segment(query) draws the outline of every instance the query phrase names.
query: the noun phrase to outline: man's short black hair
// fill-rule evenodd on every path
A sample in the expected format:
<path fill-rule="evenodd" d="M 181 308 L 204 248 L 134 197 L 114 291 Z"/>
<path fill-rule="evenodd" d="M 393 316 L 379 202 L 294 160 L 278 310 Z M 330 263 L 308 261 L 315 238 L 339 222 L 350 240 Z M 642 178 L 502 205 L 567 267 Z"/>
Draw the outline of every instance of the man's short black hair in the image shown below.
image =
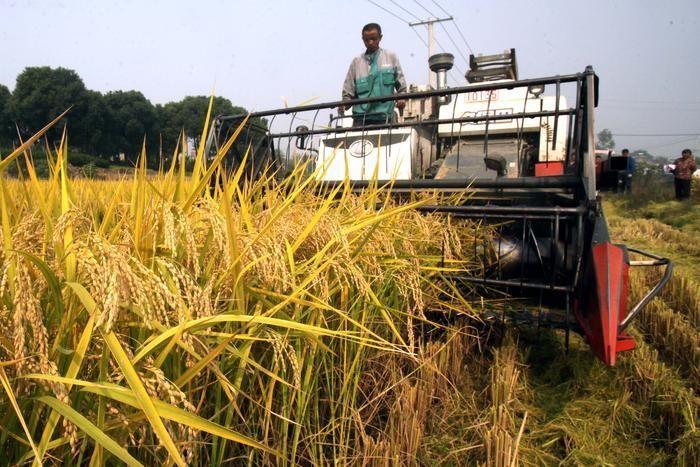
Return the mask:
<path fill-rule="evenodd" d="M 692 151 L 689 149 L 683 149 L 682 152 L 682 154 L 692 154 Z"/>
<path fill-rule="evenodd" d="M 626 149 L 626 148 L 622 150 L 622 154 L 629 153 L 629 149 Z"/>
<path fill-rule="evenodd" d="M 382 30 L 380 25 L 376 23 L 367 23 L 362 29 L 362 33 L 373 30 L 377 30 L 380 36 L 382 34 Z"/>

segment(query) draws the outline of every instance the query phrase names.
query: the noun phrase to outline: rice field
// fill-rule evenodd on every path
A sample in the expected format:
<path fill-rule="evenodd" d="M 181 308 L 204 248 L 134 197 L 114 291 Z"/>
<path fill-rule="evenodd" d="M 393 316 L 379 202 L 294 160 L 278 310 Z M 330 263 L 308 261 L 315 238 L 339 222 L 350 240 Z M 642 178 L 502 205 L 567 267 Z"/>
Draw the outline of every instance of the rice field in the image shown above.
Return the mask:
<path fill-rule="evenodd" d="M 674 465 L 696 465 L 700 460 L 698 421 L 698 307 L 700 288 L 693 277 L 681 273 L 639 320 L 634 331 L 640 346 L 622 357 L 616 368 L 607 368 L 592 357 L 584 341 L 574 337 L 566 354 L 561 332 L 482 323 L 480 313 L 503 306 L 499 301 L 481 300 L 441 279 L 443 273 L 484 267 L 468 246 L 491 233 L 487 229 L 416 212 L 414 207 L 437 201 L 430 194 L 399 204 L 375 188 L 354 196 L 346 185 L 319 195 L 312 179 L 293 175 L 280 184 L 264 179 L 252 184 L 239 184 L 242 174 L 222 171 L 220 165 L 226 147 L 209 163 L 200 148 L 193 173 L 185 175 L 181 151 L 154 176 L 147 175 L 145 150 L 131 176 L 120 180 L 94 181 L 69 177 L 70 149 L 65 135 L 60 146 L 46 149 L 52 176 L 39 181 L 33 171 L 32 140 L 0 161 L 0 172 L 11 164 L 19 164 L 21 179 L 0 178 L 3 239 L 0 286 L 0 465 L 290 465 L 294 464 L 413 465 Z M 685 233 L 670 226 L 615 217 L 612 222 L 614 236 L 631 243 L 639 237 L 678 241 Z M 638 296 L 653 277 L 645 272 L 633 277 L 633 295 Z"/>
<path fill-rule="evenodd" d="M 218 168 L 226 148 L 205 168 L 201 150 L 192 175 L 185 177 L 181 156 L 155 177 L 146 177 L 146 152 L 129 180 L 102 182 L 70 179 L 66 170 L 70 152 L 65 139 L 55 151 L 47 147 L 53 176 L 48 180 L 36 180 L 29 152 L 17 151 L 3 159 L 3 167 L 15 160 L 23 166 L 24 180 L 2 179 L 1 196 L 4 239 L 0 293 L 4 299 L 0 313 L 0 376 L 3 386 L 1 434 L 2 458 L 9 463 L 43 463 L 104 464 L 118 460 L 134 466 L 150 462 L 182 464 L 274 464 L 346 462 L 371 458 L 373 450 L 390 443 L 395 451 L 388 459 L 411 458 L 418 444 L 410 442 L 422 420 L 405 427 L 403 418 L 391 420 L 398 406 L 421 403 L 405 389 L 411 374 L 422 371 L 426 358 L 414 329 L 427 321 L 425 311 L 474 315 L 462 294 L 439 281 L 444 270 L 475 268 L 460 251 L 470 230 L 417 212 L 414 207 L 434 200 L 430 197 L 398 205 L 374 190 L 356 198 L 345 186 L 319 197 L 313 193 L 313 179 L 291 177 L 280 186 L 267 179 L 245 187 L 238 183 L 241 173 L 227 174 Z M 386 441 L 406 437 L 406 446 Z"/>

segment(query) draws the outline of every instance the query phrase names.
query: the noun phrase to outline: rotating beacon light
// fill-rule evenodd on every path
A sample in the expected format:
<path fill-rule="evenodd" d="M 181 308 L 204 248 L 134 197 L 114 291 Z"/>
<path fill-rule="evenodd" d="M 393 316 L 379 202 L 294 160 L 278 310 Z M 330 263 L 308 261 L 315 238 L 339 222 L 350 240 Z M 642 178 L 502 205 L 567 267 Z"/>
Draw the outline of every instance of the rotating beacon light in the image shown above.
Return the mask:
<path fill-rule="evenodd" d="M 454 56 L 449 53 L 441 53 L 430 56 L 428 61 L 431 71 L 435 72 L 437 76 L 437 90 L 441 90 L 447 88 L 446 78 L 447 80 L 447 72 L 454 66 Z M 438 104 L 445 104 L 450 102 L 451 96 L 438 96 Z"/>

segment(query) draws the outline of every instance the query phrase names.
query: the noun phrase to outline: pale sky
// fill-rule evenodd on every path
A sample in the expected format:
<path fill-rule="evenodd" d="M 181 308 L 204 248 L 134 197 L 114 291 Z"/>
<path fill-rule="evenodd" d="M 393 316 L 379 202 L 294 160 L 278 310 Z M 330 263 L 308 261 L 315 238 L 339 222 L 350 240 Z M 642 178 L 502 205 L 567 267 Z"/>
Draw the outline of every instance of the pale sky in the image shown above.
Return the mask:
<path fill-rule="evenodd" d="M 581 72 L 591 64 L 601 78 L 601 103 L 597 116 L 597 129 L 611 128 L 619 147 L 645 148 L 660 155 L 676 156 L 684 146 L 700 154 L 700 93 L 697 88 L 700 69 L 698 53 L 700 9 L 699 0 L 636 1 L 452 0 L 372 0 L 401 18 L 396 17 L 365 0 L 247 1 L 40 1 L 0 0 L 0 82 L 13 90 L 16 77 L 26 66 L 61 66 L 76 70 L 90 90 L 139 90 L 154 103 L 163 103 L 191 95 L 209 95 L 214 85 L 217 93 L 253 111 L 298 104 L 315 98 L 314 102 L 337 100 L 351 58 L 364 50 L 359 34 L 364 23 L 380 22 L 384 33 L 383 47 L 397 52 L 409 83 L 427 83 L 427 49 L 419 36 L 427 40 L 425 28 L 410 28 L 405 22 L 444 14 L 440 7 L 454 16 L 454 22 L 435 27 L 438 48 L 455 54 L 457 68 L 465 72 L 469 53 L 460 31 L 475 53 L 495 53 L 516 47 L 521 79 Z M 450 84 L 464 84 L 459 71 L 454 68 Z M 637 137 L 621 134 L 669 134 L 678 136 Z"/>

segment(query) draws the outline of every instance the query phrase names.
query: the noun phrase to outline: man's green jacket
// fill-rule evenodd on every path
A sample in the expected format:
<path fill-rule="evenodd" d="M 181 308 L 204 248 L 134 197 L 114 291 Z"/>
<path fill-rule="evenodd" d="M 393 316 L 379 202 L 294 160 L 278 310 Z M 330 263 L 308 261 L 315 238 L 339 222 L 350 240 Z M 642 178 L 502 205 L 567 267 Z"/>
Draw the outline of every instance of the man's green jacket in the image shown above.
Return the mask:
<path fill-rule="evenodd" d="M 351 63 L 343 85 L 342 99 L 345 100 L 393 95 L 394 91 L 401 93 L 406 92 L 407 87 L 404 75 L 398 59 L 395 54 L 387 50 L 380 48 L 372 54 L 363 54 L 353 59 Z M 383 122 L 391 118 L 394 106 L 394 101 L 369 104 L 353 105 L 353 116 L 357 119 L 367 122 Z"/>

